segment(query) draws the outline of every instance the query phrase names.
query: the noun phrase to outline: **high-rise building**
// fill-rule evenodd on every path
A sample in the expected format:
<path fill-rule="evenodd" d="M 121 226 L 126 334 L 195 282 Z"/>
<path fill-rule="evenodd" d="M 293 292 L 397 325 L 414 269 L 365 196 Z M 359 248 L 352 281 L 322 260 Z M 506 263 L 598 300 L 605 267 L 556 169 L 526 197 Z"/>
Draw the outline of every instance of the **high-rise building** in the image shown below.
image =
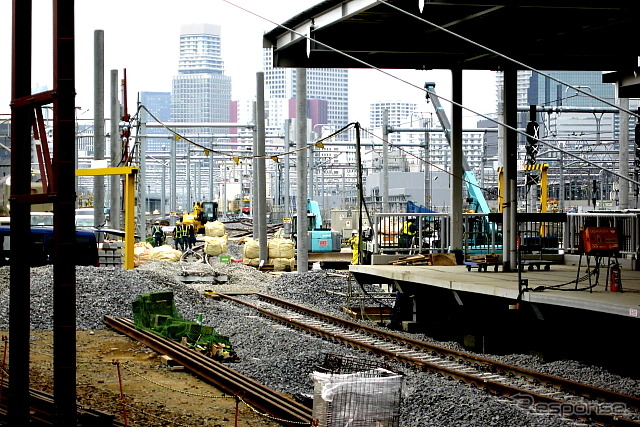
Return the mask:
<path fill-rule="evenodd" d="M 382 128 L 384 124 L 383 121 L 383 114 L 386 109 L 388 112 L 388 125 L 397 127 L 401 127 L 406 120 L 410 118 L 412 113 L 416 112 L 417 104 L 403 101 L 383 101 L 370 104 L 370 128 Z M 396 143 L 400 142 L 401 138 L 401 133 L 391 133 L 389 136 L 389 142 Z"/>
<path fill-rule="evenodd" d="M 154 92 L 144 91 L 140 93 L 140 102 L 159 122 L 164 123 L 171 121 L 171 92 Z M 167 140 L 162 138 L 150 137 L 147 140 L 147 151 L 158 151 L 167 146 Z M 146 135 L 168 135 L 168 130 L 160 128 L 147 128 Z M 156 123 L 155 119 L 145 112 L 147 123 Z"/>
<path fill-rule="evenodd" d="M 205 24 L 191 24 L 181 26 L 178 74 L 173 78 L 171 93 L 171 121 L 179 123 L 204 123 L 209 126 L 176 128 L 177 132 L 194 142 L 213 146 L 212 134 L 228 134 L 228 128 L 221 128 L 210 125 L 230 122 L 231 77 L 224 74 L 224 63 L 222 57 L 221 29 L 219 25 Z M 190 209 L 194 200 L 206 200 L 212 193 L 213 188 L 212 179 L 200 181 L 203 174 L 196 171 L 210 169 L 214 166 L 211 157 L 198 158 L 191 145 L 183 141 L 175 141 L 178 161 L 176 175 L 178 182 L 176 194 L 178 208 L 182 205 L 184 209 Z"/>
<path fill-rule="evenodd" d="M 613 130 L 613 114 L 595 114 L 589 111 L 568 111 L 572 108 L 577 110 L 584 107 L 595 108 L 609 108 L 608 105 L 587 94 L 612 102 L 615 100 L 615 88 L 613 84 L 602 82 L 602 72 L 596 71 L 544 71 L 550 78 L 539 73 L 526 70 L 520 70 L 517 76 L 517 99 L 518 107 L 525 109 L 532 105 L 548 107 L 561 107 L 565 110 L 542 116 L 539 114 L 541 125 L 541 135 L 567 136 L 582 136 L 589 135 L 596 139 L 611 139 Z M 529 119 L 528 113 L 522 112 L 519 118 L 519 126 L 524 126 Z M 497 91 L 503 84 L 503 73 L 497 73 Z M 581 89 L 582 93 L 573 88 Z M 562 84 L 557 81 L 567 83 Z"/>
<path fill-rule="evenodd" d="M 225 123 L 229 121 L 229 105 L 231 98 L 231 77 L 224 75 L 224 66 L 221 50 L 221 31 L 219 25 L 203 24 L 182 25 L 180 39 L 180 52 L 178 74 L 173 79 L 171 97 L 172 104 L 171 121 L 179 122 Z M 218 130 L 218 134 L 227 130 Z"/>
<path fill-rule="evenodd" d="M 307 87 L 308 111 L 311 124 L 315 129 L 309 131 L 317 133 L 317 126 L 330 126 L 334 131 L 348 124 L 348 69 L 341 69 L 329 68 L 325 69 L 307 69 Z M 265 78 L 265 97 L 271 100 L 280 99 L 292 100 L 296 98 L 296 68 L 274 68 L 271 49 L 264 49 L 263 63 Z M 296 116 L 283 112 L 277 114 L 274 110 L 273 115 L 283 114 L 291 118 Z M 289 111 L 291 114 L 292 106 L 296 105 L 289 103 Z"/>

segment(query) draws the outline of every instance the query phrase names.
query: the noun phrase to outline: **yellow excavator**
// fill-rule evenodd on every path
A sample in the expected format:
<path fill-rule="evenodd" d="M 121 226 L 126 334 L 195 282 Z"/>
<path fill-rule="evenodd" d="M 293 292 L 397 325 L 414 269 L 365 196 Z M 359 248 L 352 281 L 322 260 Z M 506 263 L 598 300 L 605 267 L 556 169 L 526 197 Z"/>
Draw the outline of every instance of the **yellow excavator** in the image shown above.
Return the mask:
<path fill-rule="evenodd" d="M 197 234 L 204 234 L 206 223 L 216 221 L 218 217 L 217 216 L 218 203 L 211 201 L 199 201 L 194 203 L 193 212 L 182 216 L 182 223 L 185 225 L 193 224 Z"/>

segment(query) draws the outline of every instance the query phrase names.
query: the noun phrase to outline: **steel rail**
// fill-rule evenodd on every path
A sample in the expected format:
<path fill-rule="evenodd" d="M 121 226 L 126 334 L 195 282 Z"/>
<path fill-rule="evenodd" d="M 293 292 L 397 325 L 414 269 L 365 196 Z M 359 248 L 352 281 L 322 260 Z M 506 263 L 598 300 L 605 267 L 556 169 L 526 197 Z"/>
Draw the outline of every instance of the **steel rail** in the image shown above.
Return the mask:
<path fill-rule="evenodd" d="M 640 409 L 640 397 L 628 395 L 605 389 L 592 386 L 524 368 L 499 362 L 494 360 L 425 342 L 357 323 L 337 317 L 328 315 L 303 306 L 260 293 L 256 295 L 267 301 L 286 307 L 290 307 L 298 311 L 317 317 L 328 318 L 333 322 L 354 329 L 364 331 L 374 336 L 418 349 L 458 360 L 465 363 L 481 365 L 485 369 L 496 373 L 524 378 L 587 398 L 619 402 L 636 409 Z"/>
<path fill-rule="evenodd" d="M 634 408 L 638 407 L 640 398 L 630 396 L 517 367 L 423 342 L 322 313 L 296 304 L 263 294 L 256 295 L 263 300 L 341 327 L 356 333 L 363 333 L 389 343 L 389 347 L 397 345 L 405 348 L 383 348 L 377 344 L 360 337 L 349 336 L 349 332 L 315 326 L 291 316 L 276 313 L 246 301 L 220 293 L 221 297 L 246 306 L 282 323 L 320 336 L 328 340 L 342 343 L 433 372 L 448 378 L 464 382 L 472 386 L 503 396 L 529 400 L 532 406 L 545 406 L 553 408 L 560 408 L 577 416 L 611 425 L 620 425 L 639 426 L 640 422 L 624 418 L 618 415 L 601 413 L 583 406 L 552 397 L 553 393 L 542 393 L 505 384 L 494 379 L 499 375 L 481 376 L 465 371 L 465 366 L 479 368 L 511 377 L 521 377 L 533 382 L 582 397 L 608 402 L 624 404 Z M 431 361 L 415 355 L 416 351 L 432 355 Z M 461 364 L 457 367 L 443 365 L 442 361 L 456 362 Z"/>
<path fill-rule="evenodd" d="M 261 411 L 268 414 L 285 426 L 312 425 L 312 410 L 304 405 L 273 390 L 243 375 L 212 359 L 181 344 L 164 338 L 156 334 L 136 329 L 132 321 L 128 319 L 105 316 L 104 323 L 111 328 L 141 342 L 157 352 L 170 357 L 179 364 L 218 388 L 231 395 L 236 396 L 244 402 Z"/>
<path fill-rule="evenodd" d="M 30 388 L 30 415 L 31 423 L 37 425 L 54 425 L 56 422 L 54 396 L 50 394 L 36 389 Z M 77 427 L 98 427 L 102 426 L 117 427 L 121 427 L 125 425 L 115 419 L 115 415 L 94 409 L 85 408 L 78 404 L 77 411 Z M 8 387 L 6 383 L 0 386 L 3 387 L 2 398 L 0 401 L 0 418 L 6 418 L 8 409 L 7 404 Z"/>

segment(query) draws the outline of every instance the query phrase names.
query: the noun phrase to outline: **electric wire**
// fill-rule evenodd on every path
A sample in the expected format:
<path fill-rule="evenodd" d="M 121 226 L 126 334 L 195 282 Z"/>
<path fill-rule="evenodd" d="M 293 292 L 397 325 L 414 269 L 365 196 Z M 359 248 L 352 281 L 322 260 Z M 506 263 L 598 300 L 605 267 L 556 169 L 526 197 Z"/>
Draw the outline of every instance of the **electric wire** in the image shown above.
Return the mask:
<path fill-rule="evenodd" d="M 188 143 L 193 145 L 203 150 L 205 154 L 212 153 L 232 158 L 233 158 L 237 165 L 240 159 L 271 159 L 277 162 L 276 158 L 283 156 L 294 154 L 300 151 L 315 148 L 324 148 L 323 142 L 333 138 L 355 126 L 354 122 L 348 124 L 328 135 L 308 144 L 303 147 L 284 152 L 270 154 L 266 154 L 261 156 L 253 155 L 248 155 L 240 156 L 236 154 L 229 153 L 204 146 L 184 136 L 180 133 L 168 126 L 159 119 L 142 104 L 140 104 L 139 107 L 138 112 L 142 109 L 148 113 L 152 118 L 166 130 L 172 134 L 173 134 L 176 139 L 181 139 Z"/>

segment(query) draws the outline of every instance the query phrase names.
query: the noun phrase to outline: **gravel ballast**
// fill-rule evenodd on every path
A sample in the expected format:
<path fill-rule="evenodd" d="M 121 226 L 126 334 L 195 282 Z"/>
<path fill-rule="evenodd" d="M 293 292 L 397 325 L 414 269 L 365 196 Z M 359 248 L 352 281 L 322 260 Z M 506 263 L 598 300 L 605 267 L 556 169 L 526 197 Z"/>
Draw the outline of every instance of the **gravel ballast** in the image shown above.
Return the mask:
<path fill-rule="evenodd" d="M 77 267 L 77 330 L 93 330 L 106 328 L 102 321 L 104 314 L 132 318 L 131 302 L 141 294 L 169 290 L 173 292 L 178 310 L 185 319 L 195 320 L 199 313 L 203 313 L 203 323 L 214 327 L 220 333 L 229 337 L 240 358 L 232 367 L 272 388 L 301 398 L 310 397 L 314 388 L 309 375 L 327 352 L 361 358 L 377 363 L 390 364 L 406 375 L 406 391 L 401 410 L 401 425 L 406 427 L 454 425 L 477 426 L 563 426 L 576 424 L 553 414 L 542 414 L 430 373 L 417 372 L 405 366 L 382 360 L 375 356 L 286 328 L 233 303 L 206 298 L 202 293 L 205 289 L 223 292 L 261 292 L 309 306 L 315 309 L 341 316 L 348 285 L 346 273 L 322 270 L 299 274 L 283 274 L 278 277 L 241 264 L 217 264 L 213 267 L 204 264 L 152 261 L 132 271 L 112 268 Z M 495 357 L 502 362 L 514 364 L 625 393 L 637 395 L 640 388 L 637 379 L 619 377 L 597 367 L 587 366 L 575 361 L 560 361 L 547 363 L 526 354 Z M 52 266 L 31 269 L 31 330 L 52 330 Z M 7 330 L 9 321 L 9 269 L 3 266 L 0 270 L 0 305 L 5 308 L 0 312 L 0 329 Z M 221 285 L 194 282 L 185 285 L 176 278 L 186 271 L 189 276 L 210 276 L 215 273 L 228 275 L 228 283 Z M 418 339 L 431 340 L 427 337 L 411 335 Z M 445 343 L 449 346 L 458 347 L 456 343 Z"/>

